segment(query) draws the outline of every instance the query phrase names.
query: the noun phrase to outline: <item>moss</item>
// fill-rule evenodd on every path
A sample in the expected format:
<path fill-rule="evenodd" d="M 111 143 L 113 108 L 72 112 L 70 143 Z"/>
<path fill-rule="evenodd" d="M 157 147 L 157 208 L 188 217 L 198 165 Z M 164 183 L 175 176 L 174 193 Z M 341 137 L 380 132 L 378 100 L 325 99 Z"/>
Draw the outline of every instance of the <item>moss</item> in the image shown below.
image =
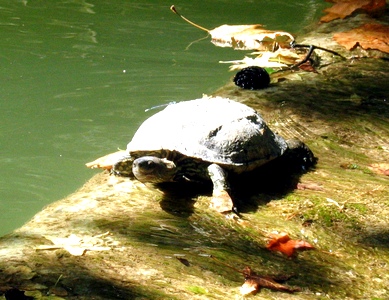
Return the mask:
<path fill-rule="evenodd" d="M 207 295 L 208 293 L 206 289 L 202 287 L 198 286 L 187 286 L 187 290 L 195 294 L 202 295 Z"/>
<path fill-rule="evenodd" d="M 347 207 L 355 210 L 359 213 L 362 214 L 366 214 L 368 212 L 368 208 L 367 208 L 366 204 L 360 203 L 351 203 L 347 205 Z"/>
<path fill-rule="evenodd" d="M 387 221 L 389 217 L 389 202 L 388 177 L 371 173 L 367 166 L 372 163 L 382 161 L 389 140 L 388 105 L 376 103 L 373 96 L 367 105 L 360 102 L 369 95 L 360 95 L 358 99 L 349 95 L 359 95 L 361 91 L 353 91 L 356 85 L 376 88 L 367 92 L 373 95 L 386 87 L 389 78 L 376 85 L 377 68 L 387 68 L 387 64 L 377 60 L 354 61 L 353 68 L 359 68 L 365 72 L 372 71 L 370 76 L 349 76 L 363 82 L 347 82 L 347 78 L 336 79 L 352 71 L 347 62 L 327 67 L 319 73 L 304 73 L 305 79 L 300 82 L 281 82 L 269 89 L 257 92 L 240 90 L 228 84 L 218 94 L 248 103 L 258 110 L 278 134 L 288 138 L 297 137 L 307 142 L 319 160 L 316 168 L 305 174 L 297 174 L 289 181 L 281 180 L 286 176 L 283 168 L 267 181 L 271 170 L 236 187 L 244 190 L 237 197 L 241 206 L 241 219 L 230 219 L 209 209 L 210 191 L 196 187 L 192 189 L 171 187 L 165 191 L 123 179 L 113 184 L 107 182 L 114 179 L 105 174 L 99 174 L 74 194 L 48 206 L 32 220 L 15 233 L 0 240 L 2 251 L 0 279 L 8 285 L 38 287 L 46 293 L 45 286 L 54 285 L 59 275 L 63 275 L 59 283 L 69 292 L 69 299 L 180 299 L 239 298 L 239 287 L 245 281 L 240 271 L 247 265 L 260 275 L 294 275 L 287 284 L 303 288 L 301 293 L 287 294 L 263 289 L 258 297 L 266 299 L 383 299 L 389 293 L 387 267 L 389 263 Z M 97 245 L 111 247 L 103 251 L 88 251 L 82 256 L 73 256 L 63 250 L 37 252 L 35 248 L 48 242 L 42 235 L 68 237 L 71 233 L 84 238 L 97 237 Z M 315 246 L 315 250 L 303 252 L 292 258 L 267 250 L 266 245 L 270 232 L 287 232 L 291 238 L 304 240 Z M 83 199 L 94 199 L 96 194 L 100 196 L 89 209 L 73 209 L 69 214 L 64 207 L 73 207 Z M 22 275 L 19 266 L 27 266 L 35 276 Z M 302 191 L 300 183 L 308 187 Z M 256 189 L 248 191 L 254 185 Z"/>

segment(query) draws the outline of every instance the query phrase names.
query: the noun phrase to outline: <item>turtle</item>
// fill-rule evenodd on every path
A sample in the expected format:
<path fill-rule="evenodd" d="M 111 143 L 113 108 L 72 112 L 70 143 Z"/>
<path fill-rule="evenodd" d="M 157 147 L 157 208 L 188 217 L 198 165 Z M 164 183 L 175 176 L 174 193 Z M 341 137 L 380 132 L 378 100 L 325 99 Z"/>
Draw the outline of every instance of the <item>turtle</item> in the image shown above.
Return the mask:
<path fill-rule="evenodd" d="M 126 150 L 112 163 L 111 171 L 113 175 L 134 177 L 144 183 L 183 182 L 212 182 L 213 186 L 212 199 L 210 205 L 213 209 L 223 213 L 235 210 L 230 194 L 229 174 L 240 174 L 252 171 L 277 158 L 287 155 L 291 155 L 303 149 L 303 158 L 307 166 L 312 165 L 315 159 L 313 154 L 305 144 L 297 140 L 286 140 L 271 130 L 257 111 L 242 103 L 224 97 L 203 97 L 203 98 L 170 104 L 165 108 L 145 120 L 138 129 L 129 143 Z M 100 166 L 93 162 L 86 165 L 90 167 Z"/>

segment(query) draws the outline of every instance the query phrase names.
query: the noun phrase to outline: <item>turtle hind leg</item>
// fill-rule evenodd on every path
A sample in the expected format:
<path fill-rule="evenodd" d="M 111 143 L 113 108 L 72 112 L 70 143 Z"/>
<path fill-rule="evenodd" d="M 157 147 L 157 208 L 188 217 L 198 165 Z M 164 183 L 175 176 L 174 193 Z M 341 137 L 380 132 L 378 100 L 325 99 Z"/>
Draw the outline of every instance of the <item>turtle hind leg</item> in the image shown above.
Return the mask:
<path fill-rule="evenodd" d="M 296 171 L 300 171 L 305 172 L 312 168 L 317 164 L 318 158 L 314 156 L 313 152 L 309 148 L 308 146 L 299 140 L 295 139 L 291 139 L 286 141 L 288 145 L 288 148 L 282 156 L 282 160 L 283 159 L 287 165 Z"/>
<path fill-rule="evenodd" d="M 212 181 L 213 185 L 213 190 L 212 199 L 210 205 L 211 208 L 221 213 L 226 213 L 234 211 L 233 202 L 229 194 L 230 188 L 227 179 L 227 172 L 223 168 L 216 164 L 212 164 L 208 166 L 208 173 Z"/>

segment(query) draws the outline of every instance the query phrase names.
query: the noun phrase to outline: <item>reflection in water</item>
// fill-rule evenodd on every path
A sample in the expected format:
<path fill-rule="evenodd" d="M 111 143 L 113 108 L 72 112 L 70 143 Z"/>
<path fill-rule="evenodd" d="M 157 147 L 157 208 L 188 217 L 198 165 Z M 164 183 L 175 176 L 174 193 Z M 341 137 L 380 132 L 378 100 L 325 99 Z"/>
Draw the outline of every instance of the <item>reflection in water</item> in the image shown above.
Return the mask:
<path fill-rule="evenodd" d="M 54 19 L 49 25 L 57 26 L 67 28 L 65 29 L 69 29 L 72 31 L 66 33 L 62 36 L 59 38 L 73 39 L 85 42 L 93 43 L 97 43 L 97 41 L 96 37 L 97 33 L 89 28 L 90 24 L 81 24 L 81 26 L 76 24 L 77 23 L 69 24 L 67 21 L 57 20 Z"/>
<path fill-rule="evenodd" d="M 71 193 L 91 177 L 91 171 L 84 167 L 84 163 L 118 148 L 124 148 L 141 122 L 155 112 L 144 112 L 148 108 L 176 101 L 199 98 L 204 93 L 211 93 L 231 79 L 232 74 L 228 72 L 228 66 L 218 64 L 219 60 L 241 59 L 245 53 L 213 46 L 207 38 L 192 44 L 206 35 L 182 23 L 169 9 L 171 3 L 150 0 L 139 2 L 119 0 L 27 1 L 12 1 L 0 0 L 1 94 L 1 138 L 0 211 L 2 215 L 1 235 L 21 225 L 45 205 Z M 295 33 L 308 24 L 319 11 L 319 6 L 313 11 L 309 5 L 315 6 L 316 1 L 300 1 L 294 4 L 283 1 L 261 1 L 260 5 L 245 0 L 238 3 L 227 1 L 208 2 L 206 10 L 202 1 L 182 2 L 174 3 L 183 13 L 210 28 L 225 24 L 265 24 L 271 29 L 281 29 Z"/>

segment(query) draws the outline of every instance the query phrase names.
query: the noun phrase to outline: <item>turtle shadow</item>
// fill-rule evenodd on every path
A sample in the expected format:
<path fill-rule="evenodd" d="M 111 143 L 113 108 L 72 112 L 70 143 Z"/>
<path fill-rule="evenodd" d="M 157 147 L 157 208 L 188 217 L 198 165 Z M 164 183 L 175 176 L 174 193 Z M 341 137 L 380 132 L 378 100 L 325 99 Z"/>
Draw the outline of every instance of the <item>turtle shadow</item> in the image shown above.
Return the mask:
<path fill-rule="evenodd" d="M 158 188 L 159 188 L 164 192 L 163 197 L 160 203 L 160 207 L 165 211 L 176 216 L 187 217 L 194 213 L 194 206 L 196 202 L 196 198 L 200 196 L 212 196 L 212 183 L 204 183 L 182 182 L 179 183 L 175 182 L 170 182 L 168 183 L 162 183 L 158 184 Z"/>
<path fill-rule="evenodd" d="M 282 157 L 280 157 L 253 171 L 239 175 L 234 175 L 230 176 L 231 188 L 232 192 L 231 194 L 235 207 L 237 207 L 238 211 L 243 213 L 256 211 L 261 206 L 265 205 L 271 201 L 281 199 L 296 189 L 302 175 L 313 170 L 314 170 L 317 160 L 316 158 L 311 166 L 303 166 L 300 161 L 293 159 Z"/>
<path fill-rule="evenodd" d="M 358 243 L 365 246 L 379 248 L 387 250 L 389 249 L 389 230 L 386 228 L 381 227 L 383 228 L 377 228 L 376 227 L 374 231 L 366 232 L 366 231 L 361 233 L 358 238 Z"/>
<path fill-rule="evenodd" d="M 305 173 L 313 170 L 317 162 L 317 158 L 313 157 L 311 162 L 307 164 L 302 163 L 301 158 L 282 156 L 268 163 L 253 171 L 240 174 L 229 174 L 228 178 L 231 188 L 230 195 L 238 212 L 246 213 L 247 212 L 255 211 L 261 206 L 266 204 L 272 200 L 280 199 L 291 192 L 296 189 L 301 176 Z M 165 211 L 171 214 L 183 217 L 189 217 L 194 211 L 194 205 L 198 196 L 212 196 L 212 183 L 198 183 L 183 182 L 179 183 L 163 183 L 158 185 L 164 194 L 160 204 L 161 208 Z"/>

